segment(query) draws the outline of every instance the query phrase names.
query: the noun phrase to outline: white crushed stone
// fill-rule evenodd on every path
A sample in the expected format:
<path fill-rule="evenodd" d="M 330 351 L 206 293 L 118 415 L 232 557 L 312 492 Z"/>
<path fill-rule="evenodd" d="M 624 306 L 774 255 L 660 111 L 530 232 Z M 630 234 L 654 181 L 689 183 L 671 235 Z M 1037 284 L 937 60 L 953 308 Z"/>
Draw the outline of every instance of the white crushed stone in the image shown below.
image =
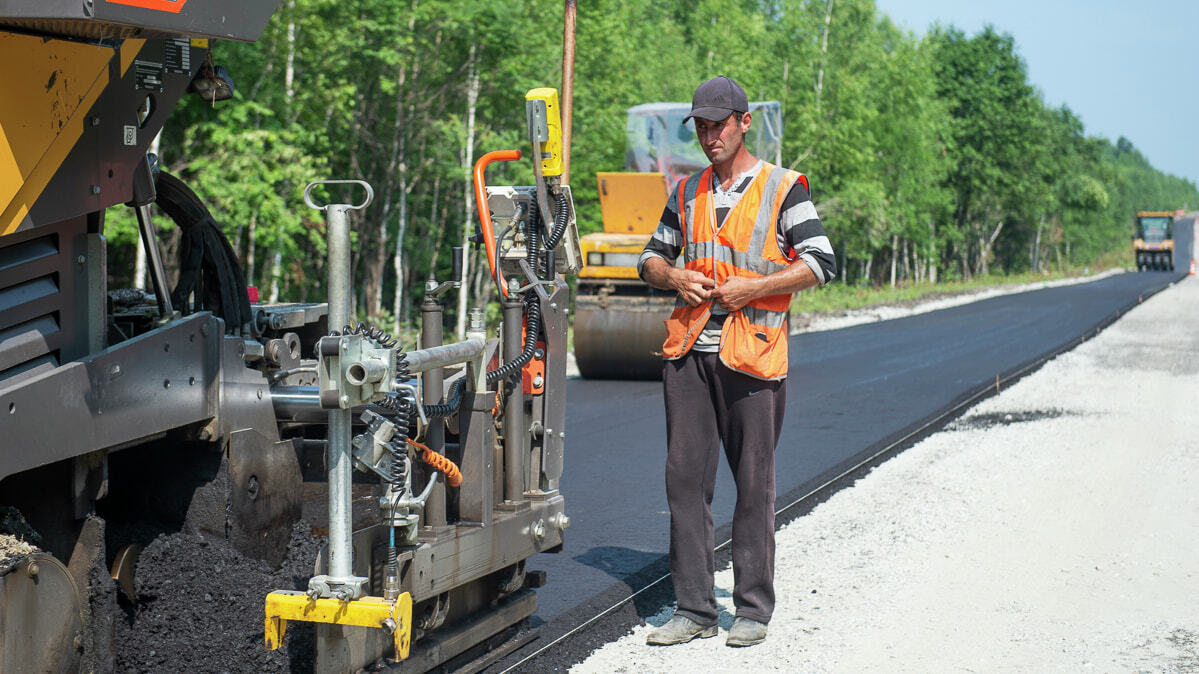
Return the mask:
<path fill-rule="evenodd" d="M 646 647 L 646 633 L 669 617 L 669 609 L 594 653 L 571 672 L 781 671 L 786 672 L 1199 672 L 1199 414 L 1199 281 L 1188 279 L 1144 302 L 1096 337 L 977 406 L 952 425 L 897 456 L 778 532 L 776 584 L 778 603 L 766 643 L 736 650 L 723 644 L 732 619 L 732 569 L 716 573 L 721 636 L 674 647 Z"/>

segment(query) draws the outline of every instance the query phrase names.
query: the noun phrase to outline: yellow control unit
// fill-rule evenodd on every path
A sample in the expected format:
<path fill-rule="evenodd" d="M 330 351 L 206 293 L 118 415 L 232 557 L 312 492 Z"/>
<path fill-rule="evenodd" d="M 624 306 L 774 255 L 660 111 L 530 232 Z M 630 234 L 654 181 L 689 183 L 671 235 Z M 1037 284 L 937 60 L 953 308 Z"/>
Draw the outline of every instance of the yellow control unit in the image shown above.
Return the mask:
<path fill-rule="evenodd" d="M 560 116 L 558 91 L 553 88 L 535 88 L 526 93 L 526 108 L 529 112 L 530 137 L 535 139 L 541 160 L 541 174 L 546 177 L 561 176 L 564 170 L 562 132 Z"/>

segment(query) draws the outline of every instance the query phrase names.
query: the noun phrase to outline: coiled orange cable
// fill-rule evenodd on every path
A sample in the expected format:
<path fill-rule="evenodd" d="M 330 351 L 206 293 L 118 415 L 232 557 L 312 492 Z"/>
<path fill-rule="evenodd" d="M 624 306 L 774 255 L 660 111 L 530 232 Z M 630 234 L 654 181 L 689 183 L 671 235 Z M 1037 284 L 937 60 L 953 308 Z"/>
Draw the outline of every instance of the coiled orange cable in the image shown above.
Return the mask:
<path fill-rule="evenodd" d="M 444 474 L 447 484 L 451 487 L 457 487 L 461 485 L 462 481 L 462 476 L 458 466 L 453 463 L 450 459 L 432 450 L 428 447 L 409 438 L 407 442 L 414 447 L 420 450 L 420 456 L 423 461 L 435 469 Z"/>

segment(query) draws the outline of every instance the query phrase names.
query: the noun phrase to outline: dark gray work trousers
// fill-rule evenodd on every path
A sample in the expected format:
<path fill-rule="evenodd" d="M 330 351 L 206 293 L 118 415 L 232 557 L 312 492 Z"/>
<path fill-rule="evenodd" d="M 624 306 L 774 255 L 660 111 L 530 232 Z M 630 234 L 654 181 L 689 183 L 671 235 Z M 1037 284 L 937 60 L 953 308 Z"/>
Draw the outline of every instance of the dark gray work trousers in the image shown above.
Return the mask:
<path fill-rule="evenodd" d="M 737 615 L 768 624 L 775 605 L 773 582 L 775 546 L 774 535 L 775 474 L 774 453 L 781 431 L 785 408 L 785 381 L 763 381 L 732 370 L 723 364 L 716 353 L 690 352 L 680 359 L 664 362 L 664 382 L 668 445 L 665 479 L 670 516 L 670 565 L 677 602 L 677 613 L 705 626 L 716 624 L 718 614 L 714 591 L 714 528 L 711 508 L 721 443 L 736 484 L 737 494 L 732 533 L 732 557 L 735 582 L 733 597 Z"/>

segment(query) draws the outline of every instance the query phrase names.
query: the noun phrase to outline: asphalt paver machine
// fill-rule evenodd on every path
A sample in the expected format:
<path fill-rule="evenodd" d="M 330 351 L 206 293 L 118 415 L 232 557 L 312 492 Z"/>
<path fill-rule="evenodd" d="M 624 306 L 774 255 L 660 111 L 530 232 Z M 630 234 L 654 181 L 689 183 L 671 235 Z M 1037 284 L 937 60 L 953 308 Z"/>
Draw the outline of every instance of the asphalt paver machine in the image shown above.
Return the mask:
<path fill-rule="evenodd" d="M 210 59 L 214 40 L 256 40 L 275 9 L 276 0 L 87 0 L 72 2 L 0 2 L 0 209 L 0 671 L 113 671 L 119 591 L 134 593 L 139 548 L 168 526 L 213 540 L 267 566 L 280 564 L 308 492 L 304 465 L 328 465 L 328 543 L 305 590 L 269 596 L 263 625 L 269 646 L 285 642 L 288 622 L 317 622 L 316 670 L 351 671 L 371 665 L 424 672 L 532 614 L 540 576 L 525 568 L 531 554 L 560 549 L 568 521 L 559 489 L 565 442 L 566 277 L 581 267 L 570 189 L 559 176 L 563 150 L 555 91 L 534 90 L 526 102 L 535 185 L 488 187 L 482 182 L 489 162 L 518 160 L 521 151 L 491 153 L 475 167 L 482 233 L 503 311 L 496 334 L 490 334 L 480 309 L 472 313 L 468 340 L 443 345 L 441 298 L 455 282 L 430 283 L 425 290 L 421 348 L 405 348 L 380 330 L 350 320 L 347 217 L 356 208 L 369 208 L 369 185 L 312 185 L 305 199 L 324 216 L 330 234 L 329 303 L 252 305 L 235 252 L 199 197 L 182 181 L 159 168 L 147 149 L 172 110 L 188 92 L 213 102 L 232 96 L 232 79 Z M 135 210 L 153 291 L 109 287 L 105 210 L 123 203 Z M 161 259 L 151 204 L 175 222 L 192 251 L 172 284 Z M 351 508 L 346 497 L 365 486 L 372 508 Z M 347 204 L 321 200 L 344 187 L 360 190 Z M 355 467 L 375 479 L 350 484 Z"/>

